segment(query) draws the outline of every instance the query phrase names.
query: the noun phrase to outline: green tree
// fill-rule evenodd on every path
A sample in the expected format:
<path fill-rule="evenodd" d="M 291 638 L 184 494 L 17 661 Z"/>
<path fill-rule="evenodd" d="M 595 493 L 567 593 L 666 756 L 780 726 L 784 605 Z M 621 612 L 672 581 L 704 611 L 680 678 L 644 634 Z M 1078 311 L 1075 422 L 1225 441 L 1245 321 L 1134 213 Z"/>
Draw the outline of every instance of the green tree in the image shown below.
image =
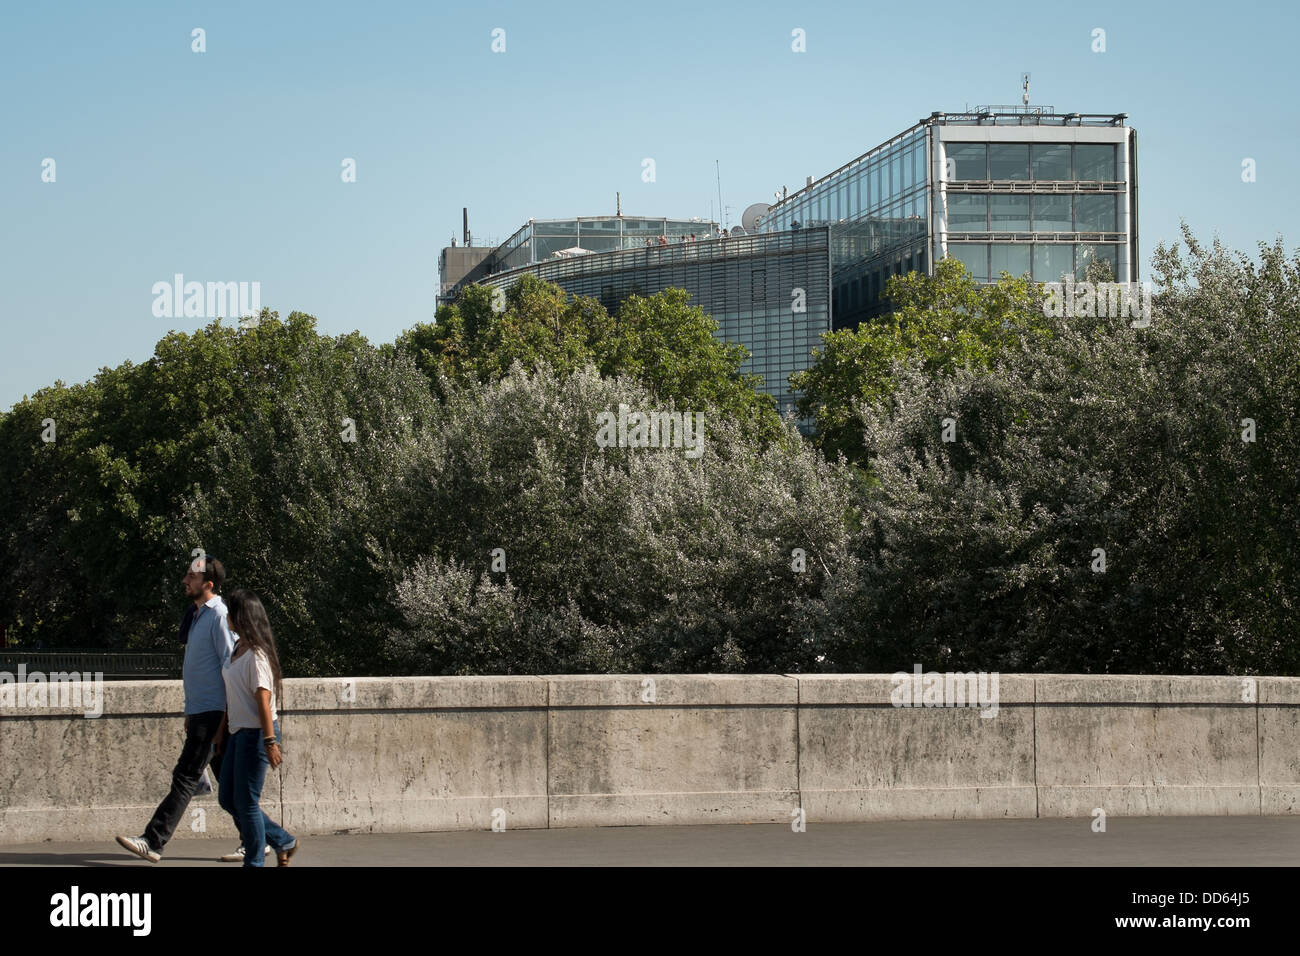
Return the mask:
<path fill-rule="evenodd" d="M 526 275 L 504 293 L 484 287 L 468 287 L 456 304 L 440 307 L 435 323 L 418 325 L 402 335 L 395 345 L 431 378 L 439 395 L 447 395 L 442 377 L 458 383 L 499 381 L 516 361 L 527 369 L 543 363 L 562 376 L 590 364 L 606 376 L 627 375 L 648 387 L 656 398 L 696 409 L 711 404 L 719 415 L 735 418 L 762 440 L 774 440 L 781 432 L 774 399 L 756 391 L 758 377 L 740 371 L 749 354 L 742 346 L 717 340 L 717 324 L 702 309 L 690 305 L 688 293 L 675 288 L 647 297 L 630 295 L 612 318 L 596 299 L 569 296 L 559 287 Z M 494 296 L 498 296 L 499 310 L 493 308 Z"/>
<path fill-rule="evenodd" d="M 1261 248 L 1260 262 L 1201 246 L 1185 231 L 1190 263 L 1176 249 L 1157 249 L 1155 312 L 1150 329 L 1134 329 L 1126 318 L 1047 318 L 1049 335 L 1024 334 L 1019 347 L 1001 347 L 986 369 L 963 365 L 951 375 L 932 375 L 921 356 L 894 365 L 892 394 L 862 407 L 864 449 L 877 483 L 863 494 L 864 529 L 825 603 L 830 657 L 839 669 L 908 669 L 912 663 L 963 669 L 1143 673 L 1296 673 L 1300 655 L 1291 624 L 1300 596 L 1300 485 L 1295 468 L 1300 442 L 1294 409 L 1300 406 L 1300 264 L 1278 245 Z M 955 423 L 955 441 L 944 441 L 943 419 Z M 1248 418 L 1255 422 L 1255 441 L 1243 441 Z"/>
<path fill-rule="evenodd" d="M 792 387 L 798 392 L 797 407 L 801 415 L 812 418 L 816 426 L 815 441 L 830 457 L 842 452 L 851 462 L 864 463 L 865 451 L 862 441 L 863 420 L 857 408 L 861 402 L 879 402 L 894 390 L 893 365 L 898 362 L 917 362 L 929 375 L 951 375 L 957 367 L 987 367 L 999 350 L 1019 341 L 1023 332 L 1041 329 L 1042 312 L 1037 286 L 1028 280 L 1007 275 L 994 285 L 979 285 L 955 258 L 938 261 L 934 276 L 915 273 L 889 279 L 887 295 L 895 303 L 895 311 L 853 329 L 826 333 L 809 370 L 791 376 Z"/>
<path fill-rule="evenodd" d="M 199 456 L 203 466 L 220 480 L 193 489 L 182 499 L 180 540 L 198 542 L 224 559 L 236 585 L 250 588 L 262 595 L 275 626 L 285 667 L 295 674 L 383 674 L 386 660 L 377 636 L 396 619 L 387 597 L 394 583 L 379 556 L 389 541 L 393 514 L 400 508 L 411 461 L 425 437 L 437 405 L 425 378 L 406 356 L 372 347 L 359 333 L 331 338 L 314 334 L 292 340 L 292 354 L 280 354 L 280 372 L 257 402 L 217 421 L 215 435 Z M 281 330 L 262 326 L 247 335 L 279 335 Z"/>
<path fill-rule="evenodd" d="M 401 466 L 389 437 L 433 403 L 425 378 L 403 357 L 375 350 L 358 334 L 331 339 L 317 334 L 313 317 L 294 312 L 284 321 L 265 310 L 257 327 L 240 329 L 216 321 L 193 333 L 173 333 L 161 340 L 149 361 L 102 370 L 88 385 L 46 389 L 19 403 L 0 422 L 0 500 L 5 510 L 0 565 L 7 634 L 17 642 L 117 647 L 155 645 L 173 640 L 183 603 L 179 581 L 195 547 L 220 556 L 227 565 L 231 586 L 252 586 L 262 591 L 288 644 L 287 666 L 325 673 L 338 662 L 323 649 L 343 642 L 333 622 L 364 618 L 369 605 L 352 583 L 368 573 L 364 562 L 352 567 L 363 523 L 396 487 L 384 470 Z M 357 444 L 336 442 L 345 416 L 357 422 Z M 42 442 L 42 422 L 54 419 L 56 441 Z M 337 604 L 357 598 L 360 609 L 336 615 Z"/>

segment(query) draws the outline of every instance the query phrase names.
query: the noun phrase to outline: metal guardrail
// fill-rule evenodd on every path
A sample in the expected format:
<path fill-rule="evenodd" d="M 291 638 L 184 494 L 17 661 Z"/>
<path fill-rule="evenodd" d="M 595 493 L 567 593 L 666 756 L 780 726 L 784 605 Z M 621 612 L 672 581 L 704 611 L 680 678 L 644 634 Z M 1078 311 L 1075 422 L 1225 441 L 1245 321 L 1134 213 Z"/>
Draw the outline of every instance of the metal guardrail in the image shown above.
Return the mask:
<path fill-rule="evenodd" d="M 1126 243 L 1128 239 L 1127 234 L 1120 232 L 1027 232 L 1023 231 L 1005 232 L 992 231 L 970 232 L 960 232 L 948 231 L 942 233 L 945 241 L 951 243 L 968 243 L 1007 242 L 1029 243 L 1033 242 L 1048 243 L 1119 244 Z"/>
<path fill-rule="evenodd" d="M 172 679 L 181 677 L 183 662 L 183 650 L 143 651 L 108 651 L 100 649 L 21 650 L 9 649 L 0 651 L 0 671 L 16 676 L 21 666 L 28 674 L 39 672 L 44 674 L 76 672 L 83 675 L 102 674 L 104 679 Z"/>
<path fill-rule="evenodd" d="M 556 260 L 552 259 L 487 276 L 476 284 L 491 287 L 508 286 L 525 274 L 535 275 L 546 281 L 630 268 L 667 266 L 696 262 L 713 262 L 724 259 L 737 259 L 762 255 L 803 252 L 827 247 L 829 237 L 826 227 L 689 242 L 671 242 L 663 246 L 636 247 Z"/>
<path fill-rule="evenodd" d="M 1057 193 L 1068 194 L 1102 192 L 1122 193 L 1128 189 L 1127 182 L 1111 181 L 1049 181 L 1045 180 L 993 181 L 966 180 L 968 181 L 945 181 L 941 185 L 949 192 L 1006 193 Z"/>

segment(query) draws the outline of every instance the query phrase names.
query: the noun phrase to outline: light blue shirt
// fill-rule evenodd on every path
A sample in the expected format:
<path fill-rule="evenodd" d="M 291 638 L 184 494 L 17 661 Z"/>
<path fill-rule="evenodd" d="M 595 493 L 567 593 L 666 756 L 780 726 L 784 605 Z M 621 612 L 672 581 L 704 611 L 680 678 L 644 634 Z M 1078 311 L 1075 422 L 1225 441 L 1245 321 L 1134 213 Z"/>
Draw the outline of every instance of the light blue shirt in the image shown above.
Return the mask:
<path fill-rule="evenodd" d="M 222 667 L 230 662 L 234 641 L 227 624 L 227 609 L 220 595 L 215 595 L 198 610 L 191 624 L 185 650 L 183 668 L 183 682 L 185 698 L 185 714 L 227 710 Z"/>

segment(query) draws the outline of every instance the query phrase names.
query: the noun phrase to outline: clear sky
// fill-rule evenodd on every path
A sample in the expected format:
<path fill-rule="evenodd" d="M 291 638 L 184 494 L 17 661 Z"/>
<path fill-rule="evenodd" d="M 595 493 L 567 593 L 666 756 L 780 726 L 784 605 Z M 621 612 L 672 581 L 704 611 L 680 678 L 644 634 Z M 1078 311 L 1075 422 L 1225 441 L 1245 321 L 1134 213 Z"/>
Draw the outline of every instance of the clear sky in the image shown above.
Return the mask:
<path fill-rule="evenodd" d="M 717 203 L 716 159 L 732 224 L 747 205 L 835 168 L 937 110 L 1019 101 L 1019 74 L 1030 71 L 1032 102 L 1066 112 L 1127 112 L 1139 131 L 1140 237 L 1144 276 L 1157 239 L 1176 240 L 1180 217 L 1200 236 L 1253 252 L 1259 239 L 1299 245 L 1300 84 L 1295 77 L 1300 6 L 1290 2 L 898 3 L 737 2 L 367 3 L 206 2 L 4 4 L 0 16 L 0 76 L 5 92 L 0 133 L 0 409 L 54 380 L 85 381 L 103 366 L 144 360 L 169 329 L 195 329 L 209 320 L 154 317 L 152 285 L 182 272 L 187 281 L 259 281 L 263 306 L 313 313 L 326 334 L 358 330 L 377 343 L 433 316 L 438 251 L 460 232 L 462 205 L 476 237 L 504 239 L 527 219 L 610 214 L 620 191 L 625 215 L 708 216 Z M 1257 163 L 1257 182 L 1243 184 L 1240 165 L 1247 156 Z M 642 159 L 655 159 L 656 181 L 642 182 Z M 194 28 L 205 30 L 206 53 L 192 52 Z M 1093 52 L 1093 29 L 1105 29 L 1106 52 Z M 792 52 L 794 29 L 806 32 L 806 52 Z M 347 158 L 356 162 L 356 182 L 340 179 Z M 41 181 L 46 158 L 54 159 L 55 182 Z M 491 50 L 496 28 L 504 30 L 505 52 Z"/>

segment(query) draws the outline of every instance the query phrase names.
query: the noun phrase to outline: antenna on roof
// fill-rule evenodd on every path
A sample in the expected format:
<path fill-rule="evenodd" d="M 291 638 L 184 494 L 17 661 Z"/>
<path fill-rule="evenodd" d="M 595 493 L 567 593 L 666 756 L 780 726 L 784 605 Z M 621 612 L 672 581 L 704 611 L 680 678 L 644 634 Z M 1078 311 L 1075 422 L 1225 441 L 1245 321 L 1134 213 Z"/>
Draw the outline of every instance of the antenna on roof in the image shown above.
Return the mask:
<path fill-rule="evenodd" d="M 621 194 L 618 192 L 616 192 L 616 215 L 621 218 Z"/>
<path fill-rule="evenodd" d="M 1029 89 L 1030 83 L 1030 73 L 1025 72 L 1021 74 L 1022 96 L 1022 104 L 1028 107 L 1030 99 Z"/>
<path fill-rule="evenodd" d="M 715 169 L 717 176 L 717 183 L 719 207 L 719 215 L 722 219 L 726 213 L 722 203 L 722 198 L 720 182 L 720 164 L 719 160 L 715 159 Z"/>

